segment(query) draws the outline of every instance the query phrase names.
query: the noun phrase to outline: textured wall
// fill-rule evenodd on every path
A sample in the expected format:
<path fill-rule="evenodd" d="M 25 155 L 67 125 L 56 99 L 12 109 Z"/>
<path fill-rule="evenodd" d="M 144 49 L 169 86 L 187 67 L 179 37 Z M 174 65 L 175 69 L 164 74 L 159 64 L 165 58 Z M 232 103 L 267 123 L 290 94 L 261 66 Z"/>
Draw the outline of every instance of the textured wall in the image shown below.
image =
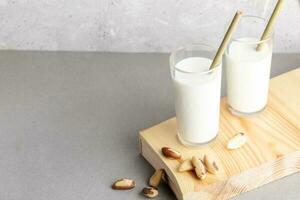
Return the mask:
<path fill-rule="evenodd" d="M 275 0 L 0 0 L 0 43 L 4 44 L 10 48 L 17 49 L 50 50 L 77 50 L 84 51 L 88 50 L 115 51 L 130 51 L 139 52 L 168 51 L 181 44 L 193 42 L 204 42 L 216 45 L 220 42 L 224 29 L 224 25 L 232 16 L 238 7 L 246 13 L 268 17 L 275 4 Z M 300 0 L 286 0 L 286 5 L 277 24 L 275 46 L 276 52 L 300 52 Z"/>

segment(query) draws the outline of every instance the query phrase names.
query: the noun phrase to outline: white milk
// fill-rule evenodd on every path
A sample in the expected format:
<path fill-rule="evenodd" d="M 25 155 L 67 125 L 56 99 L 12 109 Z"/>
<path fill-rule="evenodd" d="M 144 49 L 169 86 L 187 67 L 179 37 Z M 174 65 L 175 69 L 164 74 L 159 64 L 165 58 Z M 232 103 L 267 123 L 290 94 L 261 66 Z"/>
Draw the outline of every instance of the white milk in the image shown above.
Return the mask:
<path fill-rule="evenodd" d="M 224 57 L 225 67 L 226 65 L 227 83 L 227 93 L 228 103 L 230 107 L 237 111 L 241 113 L 248 114 L 257 112 L 261 110 L 266 106 L 267 102 L 268 92 L 270 73 L 272 53 L 272 48 L 266 44 L 263 47 L 261 51 L 256 51 L 256 45 L 252 44 L 251 45 L 233 41 L 230 45 Z M 245 42 L 245 41 L 252 42 L 258 41 L 258 39 L 252 38 L 242 38 L 238 40 Z"/>
<path fill-rule="evenodd" d="M 180 139 L 189 144 L 198 144 L 207 142 L 215 138 L 218 132 L 219 128 L 220 90 L 221 82 L 221 65 L 209 73 L 208 70 L 212 60 L 200 57 L 191 57 L 182 60 L 175 65 L 175 70 L 173 78 L 175 93 L 175 105 L 178 128 Z M 183 73 L 179 71 L 190 72 L 188 73 Z"/>

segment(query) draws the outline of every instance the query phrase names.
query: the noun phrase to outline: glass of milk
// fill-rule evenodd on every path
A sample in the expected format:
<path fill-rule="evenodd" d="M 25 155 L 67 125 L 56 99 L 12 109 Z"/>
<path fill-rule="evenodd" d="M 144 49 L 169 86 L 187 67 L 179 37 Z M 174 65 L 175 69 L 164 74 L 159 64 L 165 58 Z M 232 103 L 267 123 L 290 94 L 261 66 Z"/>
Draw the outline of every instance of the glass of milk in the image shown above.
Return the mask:
<path fill-rule="evenodd" d="M 267 39 L 260 41 L 261 36 L 267 23 L 266 19 L 254 16 L 243 16 L 240 21 L 237 29 L 230 44 L 227 47 L 223 60 L 224 65 L 226 69 L 227 85 L 227 101 L 229 106 L 229 110 L 234 114 L 240 116 L 249 116 L 260 112 L 266 107 L 268 98 L 268 93 L 270 74 L 272 54 L 272 43 L 273 33 Z M 258 50 L 258 45 L 261 45 L 261 49 Z"/>
<path fill-rule="evenodd" d="M 215 54 L 214 48 L 204 44 L 194 44 L 181 47 L 172 52 L 170 59 L 170 67 L 174 88 L 176 117 L 177 121 L 178 139 L 184 144 L 190 146 L 197 146 L 208 142 L 212 140 L 217 136 L 219 129 L 220 98 L 221 80 L 221 75 L 222 65 L 220 64 L 216 67 L 210 70 L 209 69 L 210 65 Z"/>

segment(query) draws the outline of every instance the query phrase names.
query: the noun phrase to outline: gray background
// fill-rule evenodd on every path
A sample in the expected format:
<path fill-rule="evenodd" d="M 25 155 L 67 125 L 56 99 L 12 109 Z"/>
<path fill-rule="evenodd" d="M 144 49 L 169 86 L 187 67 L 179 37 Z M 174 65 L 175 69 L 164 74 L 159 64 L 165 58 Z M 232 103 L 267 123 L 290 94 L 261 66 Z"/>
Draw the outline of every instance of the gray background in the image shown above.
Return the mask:
<path fill-rule="evenodd" d="M 138 131 L 153 125 L 174 116 L 172 90 L 168 64 L 168 55 L 155 53 L 151 54 L 107 53 L 41 52 L 28 52 L 0 51 L 0 175 L 0 200 L 73 200 L 120 199 L 124 200 L 145 199 L 140 193 L 154 169 L 138 154 Z M 240 196 L 236 199 L 250 200 L 254 199 L 291 200 L 299 199 L 300 191 L 300 175 L 299 173 Z M 273 60 L 272 77 L 300 66 L 300 54 L 276 54 Z M 138 186 L 132 191 L 114 191 L 109 187 L 115 179 L 121 177 L 130 177 L 136 180 Z M 175 198 L 167 186 L 163 185 L 160 189 L 160 196 L 156 199 L 166 200 Z"/>
<path fill-rule="evenodd" d="M 243 10 L 245 14 L 257 15 L 268 18 L 277 0 L 160 0 L 43 0 L 0 0 L 0 42 L 5 48 L 14 49 L 37 50 L 107 51 L 136 52 L 168 52 L 180 45 L 193 42 L 201 42 L 216 46 L 220 43 L 224 30 L 225 24 L 230 20 L 237 9 Z M 300 0 L 286 0 L 284 8 L 277 21 L 275 47 L 275 52 L 300 52 Z"/>

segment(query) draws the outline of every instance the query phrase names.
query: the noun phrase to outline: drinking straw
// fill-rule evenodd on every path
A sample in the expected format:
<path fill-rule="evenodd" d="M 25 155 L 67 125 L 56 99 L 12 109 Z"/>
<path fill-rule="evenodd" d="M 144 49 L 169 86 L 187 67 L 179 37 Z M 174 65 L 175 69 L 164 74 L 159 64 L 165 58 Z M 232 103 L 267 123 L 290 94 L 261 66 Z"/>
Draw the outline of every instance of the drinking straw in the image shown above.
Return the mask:
<path fill-rule="evenodd" d="M 222 56 L 234 32 L 241 17 L 243 13 L 241 11 L 237 11 L 234 17 L 231 22 L 230 26 L 228 28 L 227 32 L 226 32 L 221 44 L 219 47 L 211 65 L 209 69 L 210 70 L 219 65 L 220 61 L 221 63 Z"/>
<path fill-rule="evenodd" d="M 275 22 L 276 19 L 279 14 L 280 11 L 283 6 L 283 4 L 284 0 L 278 0 L 278 1 L 269 20 L 260 39 L 260 41 L 262 41 L 266 39 L 268 38 L 270 33 L 272 32 Z M 259 43 L 256 49 L 258 51 L 260 51 L 262 49 L 263 43 L 264 42 L 260 42 L 262 43 Z"/>

